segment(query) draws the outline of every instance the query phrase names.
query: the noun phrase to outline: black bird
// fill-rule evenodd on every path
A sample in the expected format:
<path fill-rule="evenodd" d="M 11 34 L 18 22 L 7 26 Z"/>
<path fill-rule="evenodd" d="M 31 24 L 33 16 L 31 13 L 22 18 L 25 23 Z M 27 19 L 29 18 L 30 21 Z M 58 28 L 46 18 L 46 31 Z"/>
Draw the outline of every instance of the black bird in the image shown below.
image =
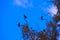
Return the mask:
<path fill-rule="evenodd" d="M 18 27 L 20 27 L 20 22 L 18 22 Z"/>
<path fill-rule="evenodd" d="M 24 19 L 28 18 L 27 17 L 24 13 Z"/>
<path fill-rule="evenodd" d="M 43 17 L 44 16 L 41 16 L 41 20 L 44 20 Z"/>

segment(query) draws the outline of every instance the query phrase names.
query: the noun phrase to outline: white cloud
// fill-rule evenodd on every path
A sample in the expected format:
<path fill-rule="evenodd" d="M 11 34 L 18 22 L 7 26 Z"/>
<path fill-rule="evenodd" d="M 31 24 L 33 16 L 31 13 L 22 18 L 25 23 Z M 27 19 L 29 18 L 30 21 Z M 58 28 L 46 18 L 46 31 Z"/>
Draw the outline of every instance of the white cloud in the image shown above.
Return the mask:
<path fill-rule="evenodd" d="M 14 0 L 14 5 L 20 6 L 24 8 L 31 7 L 33 7 L 33 5 L 31 1 L 29 4 L 28 0 Z"/>
<path fill-rule="evenodd" d="M 14 0 L 14 5 L 22 6 L 22 2 L 18 0 Z"/>
<path fill-rule="evenodd" d="M 52 17 L 57 14 L 58 10 L 56 6 L 54 5 L 52 5 L 49 9 L 48 7 L 48 11 Z"/>

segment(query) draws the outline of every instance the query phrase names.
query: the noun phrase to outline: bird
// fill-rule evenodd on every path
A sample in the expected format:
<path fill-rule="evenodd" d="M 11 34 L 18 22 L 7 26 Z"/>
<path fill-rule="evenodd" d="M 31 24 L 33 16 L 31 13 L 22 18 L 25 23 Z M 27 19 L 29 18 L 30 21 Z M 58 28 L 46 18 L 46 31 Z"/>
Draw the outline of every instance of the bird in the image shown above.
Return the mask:
<path fill-rule="evenodd" d="M 43 17 L 44 16 L 41 16 L 41 20 L 44 20 Z"/>
<path fill-rule="evenodd" d="M 20 27 L 20 22 L 18 22 L 18 27 Z"/>
<path fill-rule="evenodd" d="M 24 13 L 24 19 L 28 18 L 27 17 Z"/>

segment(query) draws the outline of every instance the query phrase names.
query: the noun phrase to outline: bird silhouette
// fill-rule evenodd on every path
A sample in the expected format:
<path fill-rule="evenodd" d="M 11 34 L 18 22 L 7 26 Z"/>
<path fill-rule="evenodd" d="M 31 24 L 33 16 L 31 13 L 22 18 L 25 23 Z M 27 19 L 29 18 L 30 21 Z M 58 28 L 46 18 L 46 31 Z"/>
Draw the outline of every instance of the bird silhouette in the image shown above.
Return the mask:
<path fill-rule="evenodd" d="M 43 17 L 44 16 L 41 16 L 41 20 L 44 20 Z"/>
<path fill-rule="evenodd" d="M 24 19 L 28 18 L 27 17 L 24 13 Z"/>
<path fill-rule="evenodd" d="M 20 27 L 20 22 L 18 22 L 18 27 Z"/>

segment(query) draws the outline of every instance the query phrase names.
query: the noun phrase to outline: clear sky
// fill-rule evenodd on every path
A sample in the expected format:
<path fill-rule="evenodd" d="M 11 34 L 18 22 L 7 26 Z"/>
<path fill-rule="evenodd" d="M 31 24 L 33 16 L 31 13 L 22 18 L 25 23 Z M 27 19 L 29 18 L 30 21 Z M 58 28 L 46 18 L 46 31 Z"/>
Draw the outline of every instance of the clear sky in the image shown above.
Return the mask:
<path fill-rule="evenodd" d="M 46 24 L 47 20 L 48 22 L 53 19 L 51 17 L 48 13 L 48 12 L 47 8 L 48 10 L 52 4 L 51 2 L 48 2 L 48 0 L 5 0 L 1 1 L 0 5 L 1 3 L 1 14 L 0 12 L 1 16 L 0 14 L 1 18 L 2 16 L 1 20 L 2 18 L 1 23 L 1 28 L 2 32 L 1 30 L 2 34 L 1 32 L 1 38 L 0 36 L 1 40 L 20 40 L 18 39 L 22 40 L 21 28 L 18 28 L 17 23 L 20 22 L 22 24 L 26 23 L 25 22 L 23 17 L 24 13 L 27 17 L 27 19 L 29 26 L 30 28 L 31 26 L 34 30 L 39 31 L 41 31 L 41 30 L 46 29 Z M 45 20 L 41 20 L 40 18 L 42 15 L 44 19 L 47 19 Z M 3 2 L 3 3 L 2 4 L 2 2 Z M 39 29 L 39 30 L 38 30 L 38 29 Z"/>

